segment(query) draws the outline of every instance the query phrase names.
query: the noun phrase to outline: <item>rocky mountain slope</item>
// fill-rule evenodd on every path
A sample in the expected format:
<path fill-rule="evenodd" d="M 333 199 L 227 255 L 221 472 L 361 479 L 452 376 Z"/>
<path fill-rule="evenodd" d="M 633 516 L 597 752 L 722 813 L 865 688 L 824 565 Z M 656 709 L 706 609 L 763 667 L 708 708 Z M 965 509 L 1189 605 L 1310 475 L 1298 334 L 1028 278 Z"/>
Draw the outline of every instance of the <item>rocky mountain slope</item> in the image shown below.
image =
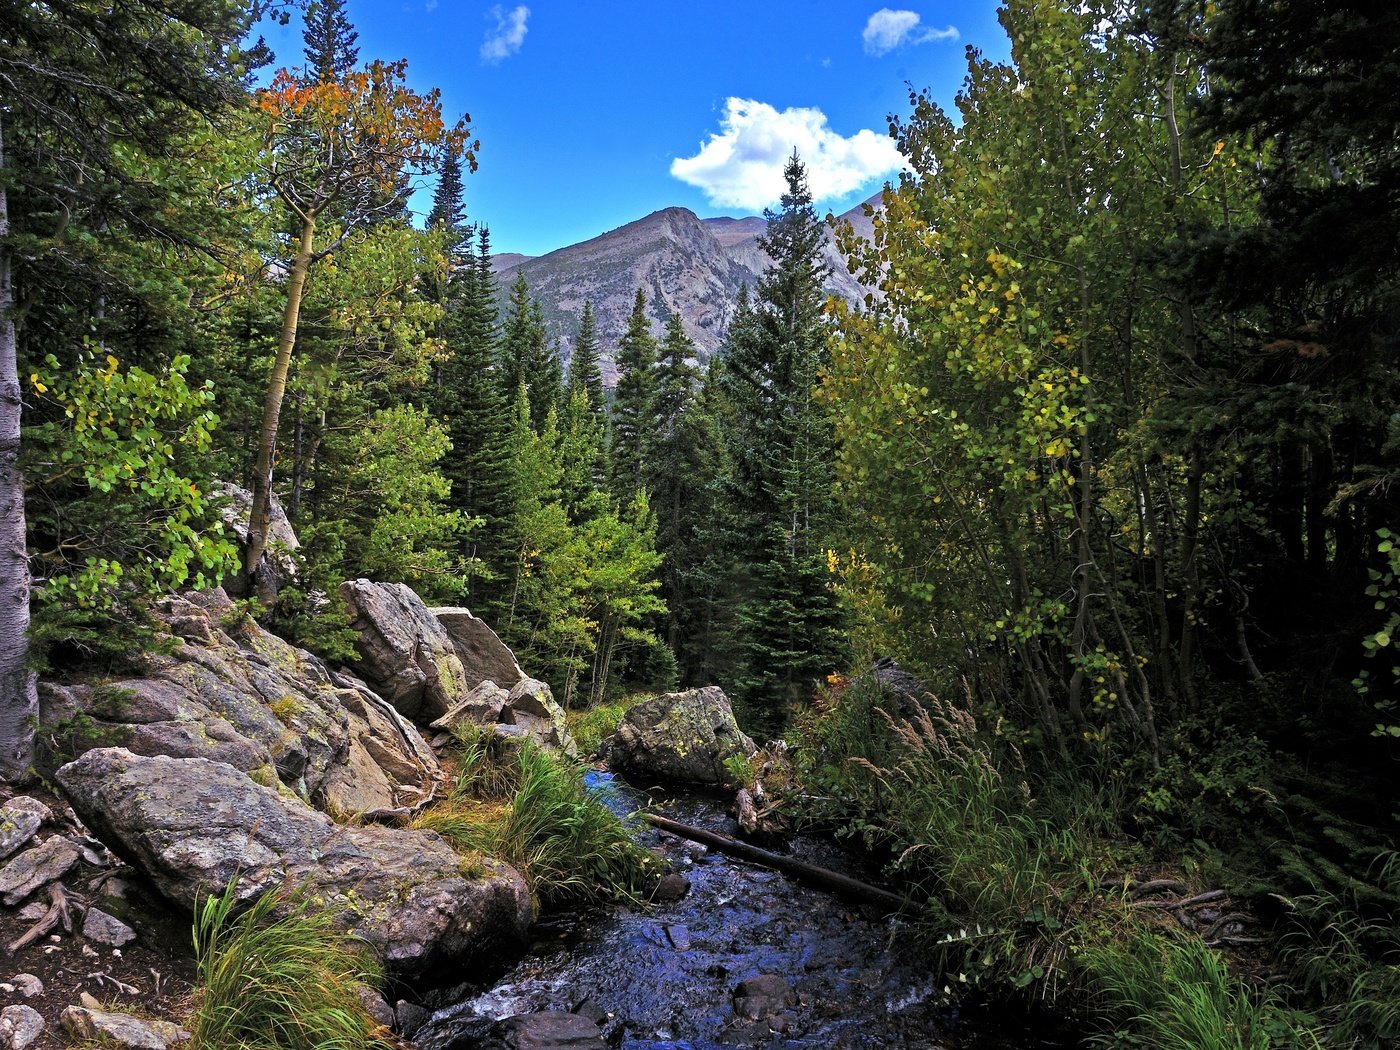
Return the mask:
<path fill-rule="evenodd" d="M 497 256 L 496 264 L 499 297 L 503 306 L 517 274 L 524 273 L 533 295 L 541 301 L 551 336 L 556 337 L 567 360 L 585 299 L 593 302 L 606 369 L 610 368 L 612 351 L 625 330 L 637 287 L 645 290 L 656 335 L 660 336 L 671 313 L 678 312 L 703 361 L 720 347 L 742 285 L 753 287 L 769 260 L 756 243 L 767 225 L 762 217 L 701 219 L 685 208 L 667 208 L 592 239 L 539 257 Z M 832 270 L 827 291 L 853 299 L 863 294 L 829 232 L 824 254 Z M 871 221 L 859 205 L 844 215 L 863 236 L 870 236 Z M 867 203 L 878 204 L 878 194 Z"/>

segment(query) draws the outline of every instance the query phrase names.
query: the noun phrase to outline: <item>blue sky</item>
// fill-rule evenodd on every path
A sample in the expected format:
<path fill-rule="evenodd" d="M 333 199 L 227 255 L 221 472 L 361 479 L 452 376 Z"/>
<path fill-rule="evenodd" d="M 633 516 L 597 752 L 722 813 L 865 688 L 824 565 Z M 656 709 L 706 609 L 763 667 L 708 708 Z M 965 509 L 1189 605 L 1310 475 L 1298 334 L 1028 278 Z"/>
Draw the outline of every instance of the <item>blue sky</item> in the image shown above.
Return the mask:
<path fill-rule="evenodd" d="M 703 216 L 756 214 L 776 201 L 782 163 L 795 145 L 804 158 L 819 211 L 843 211 L 877 190 L 899 163 L 887 135 L 887 115 L 908 113 L 907 84 L 927 89 L 949 107 L 964 75 L 966 44 L 998 58 L 1007 50 L 992 0 L 928 0 L 923 3 L 773 0 L 534 0 L 496 5 L 465 0 L 347 0 L 346 11 L 359 33 L 360 60 L 408 58 L 410 81 L 421 90 L 438 86 L 449 118 L 467 113 L 480 144 L 480 170 L 466 179 L 468 218 L 490 224 L 494 251 L 537 255 L 599 234 L 666 206 L 684 206 Z M 300 24 L 262 27 L 282 66 L 301 63 Z M 415 198 L 415 210 L 425 211 L 431 200 L 426 192 Z"/>

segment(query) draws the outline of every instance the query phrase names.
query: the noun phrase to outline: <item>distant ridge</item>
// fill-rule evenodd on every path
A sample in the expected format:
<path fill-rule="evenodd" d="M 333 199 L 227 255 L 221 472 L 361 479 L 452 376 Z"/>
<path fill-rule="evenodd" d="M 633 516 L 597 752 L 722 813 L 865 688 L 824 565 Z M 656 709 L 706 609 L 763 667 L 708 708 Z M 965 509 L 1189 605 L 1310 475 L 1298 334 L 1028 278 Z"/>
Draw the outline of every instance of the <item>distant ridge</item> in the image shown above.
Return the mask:
<path fill-rule="evenodd" d="M 671 206 L 589 240 L 535 258 L 507 253 L 494 258 L 499 298 L 503 305 L 518 272 L 525 275 L 533 296 L 539 299 L 552 337 L 557 337 L 567 361 L 584 301 L 593 302 L 606 373 L 612 371 L 612 353 L 626 328 L 637 287 L 645 290 L 655 332 L 659 339 L 671 314 L 678 313 L 703 362 L 721 346 L 741 285 L 753 286 L 769 261 L 756 244 L 767 223 L 759 216 L 701 219 L 687 209 Z M 828 292 L 854 299 L 864 295 L 829 235 L 824 253 L 833 272 L 827 286 Z M 840 217 L 868 236 L 872 226 L 859 205 Z M 878 206 L 879 194 L 866 203 Z"/>

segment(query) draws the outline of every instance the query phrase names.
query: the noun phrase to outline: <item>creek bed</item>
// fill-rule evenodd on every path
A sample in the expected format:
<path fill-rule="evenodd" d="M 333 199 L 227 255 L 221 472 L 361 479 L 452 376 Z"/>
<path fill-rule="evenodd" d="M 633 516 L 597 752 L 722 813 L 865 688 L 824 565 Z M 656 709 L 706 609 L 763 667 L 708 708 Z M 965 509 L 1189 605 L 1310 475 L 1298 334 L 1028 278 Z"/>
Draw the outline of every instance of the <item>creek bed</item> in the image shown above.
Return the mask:
<path fill-rule="evenodd" d="M 717 1050 L 721 1048 L 946 1048 L 950 1050 L 1036 1050 L 1069 1046 L 1058 1034 L 999 1016 L 959 1016 L 942 995 L 942 980 L 912 951 L 902 946 L 899 922 L 772 872 L 641 825 L 636 832 L 639 842 L 663 854 L 692 884 L 683 900 L 636 910 L 621 907 L 553 918 L 537 927 L 531 952 L 491 988 L 437 1012 L 414 1039 L 420 1050 L 468 1050 L 491 1022 L 517 1014 L 577 1008 L 581 1003 L 606 1018 L 603 1031 L 610 1045 L 627 1050 Z M 602 773 L 589 776 L 617 810 L 630 813 L 646 803 L 676 820 L 710 829 L 732 831 L 723 802 L 696 794 L 647 797 Z M 796 993 L 796 1002 L 775 1016 L 755 1023 L 736 1016 L 731 994 L 741 981 L 764 974 L 782 976 Z M 849 870 L 850 860 L 825 843 L 804 839 L 797 848 L 804 860 Z"/>

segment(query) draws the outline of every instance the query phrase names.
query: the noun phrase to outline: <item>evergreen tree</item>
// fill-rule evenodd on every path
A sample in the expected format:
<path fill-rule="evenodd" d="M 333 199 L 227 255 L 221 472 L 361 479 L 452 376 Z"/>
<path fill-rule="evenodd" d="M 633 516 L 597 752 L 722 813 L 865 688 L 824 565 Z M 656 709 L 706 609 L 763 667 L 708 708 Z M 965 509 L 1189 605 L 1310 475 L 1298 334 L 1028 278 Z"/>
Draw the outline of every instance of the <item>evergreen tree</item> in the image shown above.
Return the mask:
<path fill-rule="evenodd" d="M 674 313 L 669 317 L 657 372 L 655 407 L 655 434 L 644 472 L 656 519 L 657 546 L 665 559 L 662 572 L 662 595 L 668 609 L 665 638 L 674 653 L 692 612 L 685 586 L 686 570 L 695 560 L 694 540 L 697 528 L 693 513 L 698 491 L 705 486 L 703 448 L 708 431 L 697 405 L 699 370 L 692 362 L 696 348 L 686 333 L 679 313 Z"/>
<path fill-rule="evenodd" d="M 595 315 L 590 300 L 585 300 L 582 310 L 573 353 L 570 362 L 566 389 L 569 394 L 580 391 L 586 394 L 590 411 L 602 418 L 606 414 L 605 391 L 599 360 L 599 350 Z"/>
<path fill-rule="evenodd" d="M 646 312 L 646 294 L 639 288 L 636 292 L 627 330 L 619 343 L 617 361 L 619 375 L 612 408 L 612 432 L 610 452 L 613 494 L 620 501 L 629 501 L 646 483 L 645 467 L 654 426 L 656 344 Z"/>
<path fill-rule="evenodd" d="M 344 0 L 309 0 L 305 7 L 303 37 L 308 80 L 317 83 L 337 82 L 355 67 L 358 59 L 357 34 L 344 11 Z"/>
<path fill-rule="evenodd" d="M 722 380 L 732 407 L 727 436 L 731 467 L 726 496 L 739 531 L 735 539 L 737 614 L 741 628 L 735 691 L 764 729 L 780 728 L 787 706 L 807 696 L 814 682 L 839 662 L 843 649 L 836 598 L 824 585 L 825 553 L 836 515 L 832 487 L 834 451 L 830 428 L 812 398 L 827 351 L 823 284 L 828 272 L 819 255 L 824 233 L 812 207 L 803 166 L 795 153 L 784 170 L 787 187 L 778 212 L 766 211 L 768 226 L 760 245 L 773 261 L 759 282 L 757 306 L 750 315 L 737 315 L 726 347 Z"/>
<path fill-rule="evenodd" d="M 445 230 L 455 235 L 449 247 L 455 252 L 468 241 L 469 231 L 467 227 L 460 150 L 450 146 L 444 153 L 438 184 L 434 190 L 433 204 L 426 221 L 427 227 Z"/>
<path fill-rule="evenodd" d="M 498 598 L 489 578 L 505 570 L 507 558 L 504 532 L 509 506 L 506 489 L 507 437 L 510 427 L 508 404 L 503 397 L 494 354 L 498 339 L 494 276 L 492 270 L 489 230 L 483 226 L 477 230 L 477 254 L 460 273 L 460 293 L 449 316 L 447 340 L 448 357 L 443 366 L 439 407 L 453 446 L 443 459 L 443 471 L 452 484 L 452 504 L 467 517 L 479 523 L 463 537 L 462 553 L 470 560 L 469 600 Z"/>
<path fill-rule="evenodd" d="M 501 336 L 500 358 L 502 386 L 505 391 L 513 391 L 523 384 L 526 388 L 531 410 L 532 424 L 539 432 L 550 409 L 557 408 L 561 396 L 562 372 L 558 354 L 549 342 L 541 304 L 530 295 L 527 278 L 521 273 L 516 276 L 506 308 L 506 316 Z"/>

